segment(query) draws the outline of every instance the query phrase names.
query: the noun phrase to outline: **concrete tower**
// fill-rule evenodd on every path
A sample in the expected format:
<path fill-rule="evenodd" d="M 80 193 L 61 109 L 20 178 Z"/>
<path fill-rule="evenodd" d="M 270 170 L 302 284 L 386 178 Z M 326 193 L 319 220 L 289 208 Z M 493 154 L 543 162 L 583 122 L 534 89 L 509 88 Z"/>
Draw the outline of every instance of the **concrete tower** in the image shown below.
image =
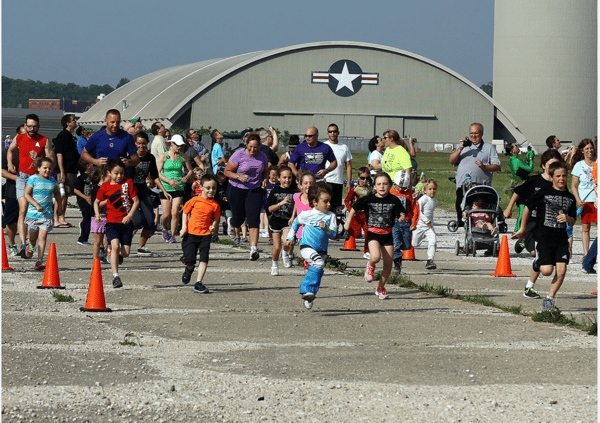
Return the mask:
<path fill-rule="evenodd" d="M 597 0 L 495 0 L 495 7 L 493 90 L 493 97 L 515 120 L 528 141 L 537 147 L 545 148 L 545 138 L 554 133 L 560 140 L 571 140 L 577 143 L 584 138 L 597 136 Z"/>

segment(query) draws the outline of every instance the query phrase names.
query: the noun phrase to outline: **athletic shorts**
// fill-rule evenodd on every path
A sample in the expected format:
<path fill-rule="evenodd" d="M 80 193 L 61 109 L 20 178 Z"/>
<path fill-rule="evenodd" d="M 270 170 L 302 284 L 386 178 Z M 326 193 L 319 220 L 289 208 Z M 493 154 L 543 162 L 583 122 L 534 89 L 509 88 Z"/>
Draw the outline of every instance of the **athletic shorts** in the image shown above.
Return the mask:
<path fill-rule="evenodd" d="M 285 229 L 290 229 L 289 220 L 278 218 L 272 215 L 269 221 L 269 226 L 270 230 L 274 233 L 280 233 Z"/>
<path fill-rule="evenodd" d="M 568 241 L 562 244 L 554 245 L 550 245 L 546 242 L 537 242 L 536 245 L 536 262 L 539 267 L 546 265 L 555 265 L 558 263 L 562 263 L 569 264 L 569 246 Z"/>
<path fill-rule="evenodd" d="M 369 231 L 367 233 L 367 244 L 371 241 L 377 241 L 379 242 L 381 246 L 393 246 L 393 235 L 392 233 L 386 234 L 377 234 L 373 232 Z"/>
<path fill-rule="evenodd" d="M 173 199 L 176 198 L 182 198 L 184 195 L 184 191 L 182 190 L 179 190 L 175 191 L 167 191 L 168 195 L 169 193 Z M 159 193 L 159 198 L 162 200 L 167 200 L 167 199 L 161 190 Z"/>
<path fill-rule="evenodd" d="M 77 174 L 75 173 L 66 173 L 64 185 L 65 192 L 67 196 L 75 195 L 74 194 L 74 190 L 77 179 Z M 60 175 L 61 174 L 57 175 L 57 182 L 61 183 L 60 182 Z"/>
<path fill-rule="evenodd" d="M 150 231 L 152 236 L 156 230 L 156 226 L 154 222 L 155 215 L 154 214 L 154 210 L 152 200 L 149 196 L 141 200 L 139 206 L 138 210 L 135 214 L 132 219 L 132 224 L 135 229 L 141 228 L 146 229 Z"/>
<path fill-rule="evenodd" d="M 200 262 L 208 263 L 210 246 L 212 235 L 196 235 L 187 233 L 182 240 L 182 244 L 183 256 L 181 260 L 187 265 L 195 265 L 198 253 Z"/>
<path fill-rule="evenodd" d="M 105 231 L 106 237 L 109 243 L 111 243 L 113 239 L 118 239 L 122 246 L 131 246 L 133 235 L 133 227 L 131 224 L 115 223 L 107 222 L 105 227 Z"/>
<path fill-rule="evenodd" d="M 104 234 L 105 232 L 106 220 L 106 216 L 103 216 L 101 222 L 97 222 L 95 216 L 92 216 L 91 225 L 91 232 L 94 233 L 99 233 Z"/>
<path fill-rule="evenodd" d="M 17 222 L 18 222 L 19 210 L 19 206 L 18 201 L 14 198 L 6 198 L 3 205 L 3 212 L 2 227 L 5 227 Z"/>
<path fill-rule="evenodd" d="M 593 223 L 597 223 L 597 211 L 595 207 L 594 208 L 594 203 L 588 202 L 587 201 L 584 205 L 583 211 L 581 215 L 581 220 L 582 224 Z"/>
<path fill-rule="evenodd" d="M 16 198 L 18 199 L 24 197 L 24 192 L 26 184 L 26 183 L 30 175 L 27 174 L 19 171 L 18 174 L 16 182 Z"/>
<path fill-rule="evenodd" d="M 53 231 L 54 222 L 53 217 L 43 217 L 38 219 L 32 218 L 25 218 L 25 223 L 27 226 L 29 232 L 32 233 L 38 232 L 39 229 L 42 229 L 49 233 Z"/>

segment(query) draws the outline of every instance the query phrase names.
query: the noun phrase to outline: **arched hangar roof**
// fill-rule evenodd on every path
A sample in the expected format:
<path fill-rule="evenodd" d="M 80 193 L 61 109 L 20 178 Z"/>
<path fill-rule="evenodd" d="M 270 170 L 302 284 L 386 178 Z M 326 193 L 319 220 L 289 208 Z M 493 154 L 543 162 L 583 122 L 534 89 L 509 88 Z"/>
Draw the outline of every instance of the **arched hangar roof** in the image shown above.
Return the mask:
<path fill-rule="evenodd" d="M 456 78 L 482 96 L 494 106 L 496 116 L 520 143 L 525 137 L 518 131 L 516 122 L 490 97 L 474 84 L 459 74 L 440 64 L 424 57 L 401 49 L 369 43 L 344 41 L 333 41 L 302 44 L 277 49 L 248 53 L 231 57 L 207 60 L 191 64 L 167 68 L 147 74 L 128 83 L 109 94 L 81 117 L 80 122 L 84 124 L 97 125 L 103 124 L 105 112 L 113 107 L 121 111 L 123 120 L 141 117 L 145 125 L 158 120 L 171 124 L 190 108 L 194 99 L 227 77 L 259 63 L 302 51 L 332 48 L 336 47 L 366 49 L 396 54 L 422 62 Z"/>

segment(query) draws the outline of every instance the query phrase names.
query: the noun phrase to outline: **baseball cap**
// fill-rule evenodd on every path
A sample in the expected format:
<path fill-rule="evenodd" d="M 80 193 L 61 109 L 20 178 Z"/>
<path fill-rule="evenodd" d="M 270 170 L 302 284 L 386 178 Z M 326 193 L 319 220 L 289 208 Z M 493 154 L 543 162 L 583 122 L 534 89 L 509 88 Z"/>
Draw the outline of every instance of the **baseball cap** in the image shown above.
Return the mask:
<path fill-rule="evenodd" d="M 178 134 L 172 136 L 170 141 L 173 143 L 174 143 L 179 146 L 184 145 L 185 145 L 184 141 L 182 136 Z"/>

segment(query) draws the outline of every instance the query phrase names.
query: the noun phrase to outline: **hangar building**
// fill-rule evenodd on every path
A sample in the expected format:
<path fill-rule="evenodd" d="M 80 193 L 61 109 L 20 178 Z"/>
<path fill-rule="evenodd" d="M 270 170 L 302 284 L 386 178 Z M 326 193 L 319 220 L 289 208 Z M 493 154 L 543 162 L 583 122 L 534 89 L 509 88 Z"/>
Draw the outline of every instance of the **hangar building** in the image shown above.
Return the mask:
<path fill-rule="evenodd" d="M 468 125 L 474 121 L 481 122 L 485 128 L 484 140 L 496 138 L 525 141 L 516 122 L 491 98 L 464 77 L 436 62 L 409 52 L 385 46 L 358 42 L 317 42 L 211 60 L 159 70 L 136 79 L 109 94 L 81 117 L 80 123 L 88 125 L 102 125 L 106 110 L 113 108 L 121 109 L 123 119 L 141 117 L 145 127 L 158 120 L 168 127 L 189 128 L 211 127 L 224 131 L 239 131 L 248 127 L 272 127 L 302 135 L 309 126 L 317 126 L 323 139 L 328 124 L 333 122 L 340 126 L 340 136 L 369 139 L 387 129 L 395 129 L 403 136 L 417 136 L 421 150 L 429 151 L 436 144 L 456 143 L 468 134 Z"/>

